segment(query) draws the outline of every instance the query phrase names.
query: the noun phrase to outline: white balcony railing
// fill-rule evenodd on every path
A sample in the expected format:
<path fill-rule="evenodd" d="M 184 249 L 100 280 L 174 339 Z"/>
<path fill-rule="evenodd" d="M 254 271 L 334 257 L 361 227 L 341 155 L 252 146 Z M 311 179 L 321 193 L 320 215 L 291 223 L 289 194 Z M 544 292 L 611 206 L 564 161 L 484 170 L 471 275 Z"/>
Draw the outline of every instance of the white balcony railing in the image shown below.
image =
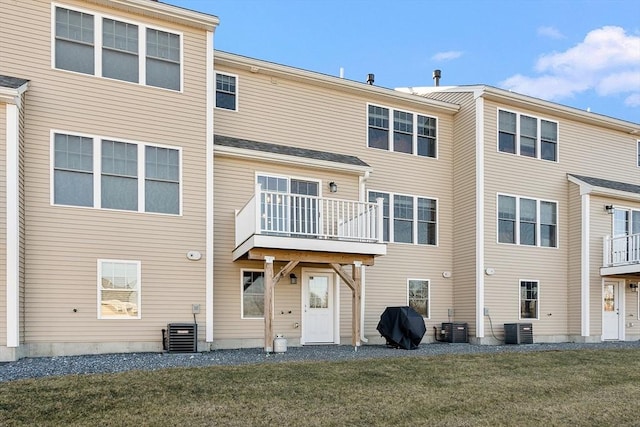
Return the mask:
<path fill-rule="evenodd" d="M 383 199 L 378 199 L 376 203 L 363 202 L 268 191 L 262 191 L 258 184 L 254 195 L 235 216 L 235 243 L 237 247 L 253 235 L 267 235 L 299 238 L 344 240 L 361 242 L 382 243 L 383 211 Z"/>
<path fill-rule="evenodd" d="M 606 236 L 604 239 L 604 254 L 603 267 L 609 267 L 620 266 L 640 263 L 640 234 L 631 234 L 633 235 L 620 236 L 616 237 Z"/>

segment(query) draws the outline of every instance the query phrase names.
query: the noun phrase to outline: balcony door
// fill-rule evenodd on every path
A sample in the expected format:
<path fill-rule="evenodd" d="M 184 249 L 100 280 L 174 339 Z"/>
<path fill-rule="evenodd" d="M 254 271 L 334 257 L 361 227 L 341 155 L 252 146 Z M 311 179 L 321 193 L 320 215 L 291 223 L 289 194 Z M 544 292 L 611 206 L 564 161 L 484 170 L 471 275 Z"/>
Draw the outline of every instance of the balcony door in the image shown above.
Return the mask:
<path fill-rule="evenodd" d="M 290 235 L 298 237 L 318 235 L 319 231 L 319 208 L 318 204 L 319 188 L 319 182 L 315 181 L 276 176 L 258 175 L 257 180 L 263 192 L 261 196 L 262 229 L 269 233 Z"/>
<path fill-rule="evenodd" d="M 626 238 L 627 236 L 640 234 L 640 211 L 620 208 L 615 208 L 613 220 L 613 257 L 613 264 L 630 262 L 634 260 L 640 259 L 639 248 L 632 244 L 632 240 Z"/>

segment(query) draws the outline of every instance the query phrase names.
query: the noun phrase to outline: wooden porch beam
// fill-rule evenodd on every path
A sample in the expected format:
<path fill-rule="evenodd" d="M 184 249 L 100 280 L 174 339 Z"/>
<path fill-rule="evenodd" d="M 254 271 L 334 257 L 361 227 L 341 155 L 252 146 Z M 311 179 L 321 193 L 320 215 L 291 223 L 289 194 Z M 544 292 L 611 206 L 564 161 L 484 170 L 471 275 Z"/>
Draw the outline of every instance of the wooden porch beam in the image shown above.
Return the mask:
<path fill-rule="evenodd" d="M 274 284 L 274 288 L 280 280 L 288 274 L 298 265 L 300 261 L 298 260 L 291 260 L 275 275 L 273 279 Z"/>
<path fill-rule="evenodd" d="M 330 266 L 350 288 L 353 291 L 355 288 L 355 283 L 352 279 L 352 278 L 347 275 L 340 264 L 332 263 L 331 262 Z"/>
<path fill-rule="evenodd" d="M 351 264 L 355 262 L 360 262 L 364 265 L 370 266 L 374 264 L 375 258 L 373 255 L 323 252 L 279 249 L 257 248 L 253 248 L 248 251 L 247 256 L 248 260 L 264 260 L 266 256 L 270 256 L 279 261 L 285 261 L 296 260 L 305 263 L 313 263 L 324 264 L 335 263 L 344 265 Z"/>
<path fill-rule="evenodd" d="M 352 344 L 356 349 L 360 346 L 361 324 L 361 294 L 362 296 L 361 288 L 362 284 L 361 279 L 362 263 L 355 261 L 352 266 L 352 273 L 350 278 L 343 269 L 341 265 L 335 263 L 331 263 L 330 266 L 351 289 L 352 291 Z"/>

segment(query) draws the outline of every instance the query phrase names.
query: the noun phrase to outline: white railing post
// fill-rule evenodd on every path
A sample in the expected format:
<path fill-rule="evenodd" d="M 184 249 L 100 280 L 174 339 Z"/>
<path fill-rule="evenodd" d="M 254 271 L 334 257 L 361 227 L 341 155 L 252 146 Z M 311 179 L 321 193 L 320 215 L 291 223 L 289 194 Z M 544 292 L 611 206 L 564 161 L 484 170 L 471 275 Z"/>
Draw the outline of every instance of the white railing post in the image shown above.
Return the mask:
<path fill-rule="evenodd" d="M 382 244 L 384 237 L 384 202 L 383 198 L 376 198 L 377 208 L 377 214 L 376 218 L 377 222 L 377 241 Z"/>

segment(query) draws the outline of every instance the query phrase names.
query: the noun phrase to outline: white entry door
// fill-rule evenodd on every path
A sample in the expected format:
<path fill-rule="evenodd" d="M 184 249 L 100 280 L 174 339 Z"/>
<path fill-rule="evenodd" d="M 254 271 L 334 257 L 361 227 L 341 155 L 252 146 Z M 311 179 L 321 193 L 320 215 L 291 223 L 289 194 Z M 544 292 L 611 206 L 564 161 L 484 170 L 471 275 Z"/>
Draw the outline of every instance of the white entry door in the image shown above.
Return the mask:
<path fill-rule="evenodd" d="M 303 343 L 307 344 L 312 343 L 335 343 L 334 323 L 335 319 L 334 306 L 334 275 L 331 273 L 317 272 L 311 271 L 303 275 L 303 323 L 302 327 L 303 331 Z"/>
<path fill-rule="evenodd" d="M 603 296 L 603 340 L 617 340 L 621 339 L 621 324 L 622 314 L 620 311 L 620 289 L 621 287 L 619 282 L 613 281 L 608 281 L 604 283 Z"/>

